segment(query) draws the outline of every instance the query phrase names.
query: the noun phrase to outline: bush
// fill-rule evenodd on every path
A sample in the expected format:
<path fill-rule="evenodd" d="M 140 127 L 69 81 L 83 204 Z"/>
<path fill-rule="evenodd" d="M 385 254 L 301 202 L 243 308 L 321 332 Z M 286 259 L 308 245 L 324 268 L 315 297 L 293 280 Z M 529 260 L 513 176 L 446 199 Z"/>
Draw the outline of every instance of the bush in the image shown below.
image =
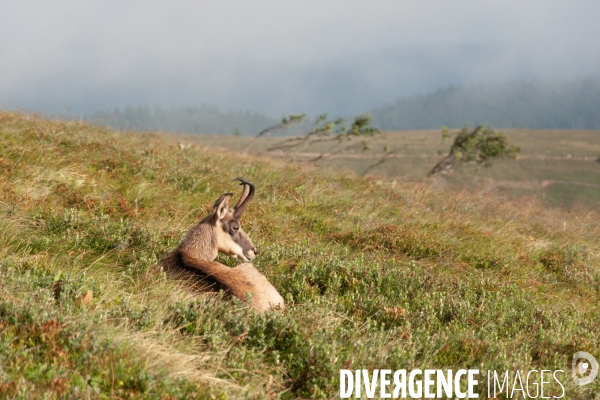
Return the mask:
<path fill-rule="evenodd" d="M 520 151 L 519 147 L 511 145 L 506 135 L 491 128 L 480 125 L 473 130 L 467 125 L 459 131 L 450 150 L 448 155 L 441 161 L 429 172 L 428 176 L 444 171 L 465 163 L 472 163 L 483 164 L 487 166 L 491 165 L 492 160 L 498 158 L 515 158 Z M 443 137 L 447 137 L 447 132 L 444 128 L 442 133 Z"/>

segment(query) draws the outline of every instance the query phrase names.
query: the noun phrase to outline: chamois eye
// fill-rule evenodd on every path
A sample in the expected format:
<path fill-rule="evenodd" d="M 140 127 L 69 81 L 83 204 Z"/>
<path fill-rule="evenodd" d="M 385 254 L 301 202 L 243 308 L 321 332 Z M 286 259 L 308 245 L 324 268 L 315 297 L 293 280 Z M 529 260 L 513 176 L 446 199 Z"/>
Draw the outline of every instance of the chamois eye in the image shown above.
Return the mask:
<path fill-rule="evenodd" d="M 234 231 L 238 231 L 239 230 L 239 226 L 232 226 L 232 228 Z"/>

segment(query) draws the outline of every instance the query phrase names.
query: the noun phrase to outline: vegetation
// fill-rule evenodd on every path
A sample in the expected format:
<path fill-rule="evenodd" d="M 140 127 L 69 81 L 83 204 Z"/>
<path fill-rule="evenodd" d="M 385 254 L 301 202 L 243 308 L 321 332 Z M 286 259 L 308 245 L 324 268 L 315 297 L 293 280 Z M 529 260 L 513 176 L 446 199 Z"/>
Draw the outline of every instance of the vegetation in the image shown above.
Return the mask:
<path fill-rule="evenodd" d="M 559 129 L 600 129 L 600 77 L 570 80 L 538 80 L 450 86 L 431 93 L 415 95 L 401 99 L 392 104 L 385 105 L 369 112 L 374 117 L 373 126 L 386 130 L 438 129 L 442 125 L 458 130 L 470 122 L 476 125 L 485 124 L 502 128 Z M 88 122 L 124 129 L 190 133 L 219 134 L 233 134 L 237 131 L 243 136 L 255 136 L 263 127 L 277 124 L 277 119 L 260 113 L 244 111 L 222 111 L 218 107 L 209 105 L 165 108 L 146 105 L 115 110 L 111 112 L 97 112 L 88 118 Z"/>
<path fill-rule="evenodd" d="M 355 117 L 350 127 L 344 126 L 345 120 L 341 118 L 332 121 L 327 119 L 327 114 L 323 114 L 316 118 L 314 123 L 311 129 L 299 135 L 284 139 L 267 149 L 267 151 L 282 150 L 293 150 L 298 151 L 317 143 L 332 145 L 319 155 L 317 159 L 322 158 L 332 152 L 335 154 L 357 148 L 368 149 L 368 145 L 365 139 L 382 132 L 370 126 L 372 116 L 365 114 L 360 114 Z M 267 128 L 256 137 L 261 136 L 263 132 L 272 130 L 272 128 Z M 358 142 L 352 143 L 355 138 L 363 139 Z M 293 121 L 293 118 L 298 116 L 290 116 L 289 121 Z M 284 119 L 281 125 L 285 124 L 288 120 Z M 304 114 L 300 117 L 304 118 Z"/>
<path fill-rule="evenodd" d="M 487 168 L 454 169 L 452 173 L 434 176 L 436 186 L 459 190 L 490 191 L 509 198 L 525 196 L 538 198 L 545 205 L 570 209 L 596 210 L 600 200 L 600 176 L 596 160 L 600 151 L 599 131 L 506 129 L 502 132 L 521 150 L 517 160 L 498 158 Z M 452 142 L 440 141 L 440 130 L 386 132 L 369 139 L 369 148 L 350 150 L 319 159 L 318 166 L 353 171 L 360 174 L 367 173 L 377 179 L 385 178 L 398 181 L 419 181 L 449 152 Z M 269 148 L 281 142 L 281 138 L 266 138 L 249 144 L 250 138 L 227 136 L 198 135 L 193 137 L 187 136 L 186 140 L 205 146 L 216 146 L 238 151 L 247 149 L 250 153 L 273 158 L 294 158 L 301 161 L 316 158 L 329 147 L 322 143 L 316 143 L 299 151 L 283 149 L 279 152 L 268 152 Z M 457 134 L 459 130 L 447 130 L 448 138 Z"/>
<path fill-rule="evenodd" d="M 293 126 L 302 123 L 306 118 L 306 114 L 301 114 L 297 115 L 290 115 L 289 117 L 285 117 L 278 123 L 272 126 L 270 126 L 260 131 L 254 138 L 258 138 L 263 136 L 267 136 L 282 130 L 288 129 Z"/>
<path fill-rule="evenodd" d="M 493 159 L 502 158 L 515 158 L 520 151 L 519 147 L 511 145 L 506 135 L 488 127 L 481 126 L 471 129 L 468 125 L 458 132 L 450 149 L 449 154 L 433 167 L 428 176 L 443 172 L 460 165 L 470 163 L 482 164 L 486 166 L 490 166 Z M 442 128 L 442 136 L 443 140 L 450 137 L 446 127 Z"/>
<path fill-rule="evenodd" d="M 109 126 L 120 129 L 154 131 L 196 133 L 252 135 L 263 127 L 272 124 L 274 119 L 255 112 L 241 111 L 234 111 L 224 112 L 215 106 L 202 105 L 198 106 L 163 108 L 158 106 L 152 111 L 148 106 L 128 107 L 123 110 L 117 108 L 112 112 L 96 112 L 88 120 L 92 123 Z"/>
<path fill-rule="evenodd" d="M 600 322 L 600 217 L 594 211 L 583 215 L 542 208 L 533 201 L 501 201 L 491 195 L 438 192 L 418 183 L 394 183 L 246 155 L 225 153 L 149 133 L 119 133 L 79 123 L 50 121 L 4 112 L 0 113 L 0 353 L 0 394 L 6 398 L 186 398 L 229 397 L 336 398 L 340 368 L 470 368 L 503 370 L 568 369 L 575 350 L 600 355 L 597 333 Z M 241 175 L 255 182 L 258 194 L 241 221 L 260 251 L 255 263 L 287 300 L 288 308 L 283 312 L 255 315 L 245 304 L 221 294 L 198 294 L 155 268 L 158 260 L 178 243 L 183 233 L 208 211 L 217 196 L 231 189 L 230 179 Z M 568 398 L 588 399 L 600 390 L 600 380 L 578 388 L 565 379 Z"/>
<path fill-rule="evenodd" d="M 484 124 L 505 128 L 560 129 L 600 129 L 600 78 L 588 78 L 571 81 L 522 81 L 452 86 L 428 94 L 411 96 L 372 111 L 374 117 L 375 125 L 386 130 L 436 129 L 443 125 L 453 128 L 461 128 L 465 123 Z"/>

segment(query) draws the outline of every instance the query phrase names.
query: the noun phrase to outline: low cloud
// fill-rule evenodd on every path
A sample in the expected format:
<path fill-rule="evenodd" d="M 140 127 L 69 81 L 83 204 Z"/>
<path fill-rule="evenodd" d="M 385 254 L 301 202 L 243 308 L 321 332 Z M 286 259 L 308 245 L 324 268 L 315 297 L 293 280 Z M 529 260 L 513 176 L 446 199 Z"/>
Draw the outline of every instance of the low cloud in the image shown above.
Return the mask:
<path fill-rule="evenodd" d="M 537 78 L 569 78 L 595 74 L 600 61 L 600 26 L 595 19 L 600 13 L 600 3 L 593 1 L 544 1 L 488 3 L 473 0 L 420 2 L 377 1 L 369 4 L 353 1 L 335 1 L 311 4 L 269 1 L 201 3 L 189 1 L 163 2 L 82 2 L 61 0 L 53 2 L 27 1 L 0 4 L 0 106 L 29 108 L 49 112 L 65 110 L 76 113 L 140 104 L 170 106 L 207 103 L 218 104 L 221 108 L 250 109 L 276 116 L 293 112 L 327 112 L 342 114 L 368 110 L 407 95 L 429 91 L 450 84 Z"/>

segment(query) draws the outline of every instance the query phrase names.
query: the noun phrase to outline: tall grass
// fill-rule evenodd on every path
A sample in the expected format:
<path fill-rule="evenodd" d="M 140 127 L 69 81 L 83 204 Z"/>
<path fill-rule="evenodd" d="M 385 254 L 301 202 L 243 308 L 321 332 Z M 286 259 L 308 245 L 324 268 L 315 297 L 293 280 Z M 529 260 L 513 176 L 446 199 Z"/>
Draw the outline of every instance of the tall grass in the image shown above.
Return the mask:
<path fill-rule="evenodd" d="M 568 369 L 573 352 L 581 350 L 600 355 L 598 336 L 600 288 L 599 216 L 595 213 L 580 214 L 544 209 L 532 200 L 506 201 L 487 194 L 436 191 L 421 184 L 377 181 L 342 173 L 184 144 L 152 133 L 120 133 L 72 122 L 51 121 L 3 111 L 0 115 L 0 315 L 0 394 L 7 398 L 41 398 L 45 396 L 73 398 L 202 398 L 211 396 L 234 397 L 330 398 L 337 396 L 339 368 L 365 369 L 390 368 Z M 221 293 L 199 293 L 165 276 L 155 265 L 223 192 L 234 190 L 230 179 L 241 175 L 257 184 L 257 194 L 241 223 L 260 249 L 256 264 L 289 303 L 286 311 L 256 315 L 246 304 Z M 588 398 L 600 388 L 598 382 L 580 388 L 567 384 L 567 393 L 574 398 Z"/>

